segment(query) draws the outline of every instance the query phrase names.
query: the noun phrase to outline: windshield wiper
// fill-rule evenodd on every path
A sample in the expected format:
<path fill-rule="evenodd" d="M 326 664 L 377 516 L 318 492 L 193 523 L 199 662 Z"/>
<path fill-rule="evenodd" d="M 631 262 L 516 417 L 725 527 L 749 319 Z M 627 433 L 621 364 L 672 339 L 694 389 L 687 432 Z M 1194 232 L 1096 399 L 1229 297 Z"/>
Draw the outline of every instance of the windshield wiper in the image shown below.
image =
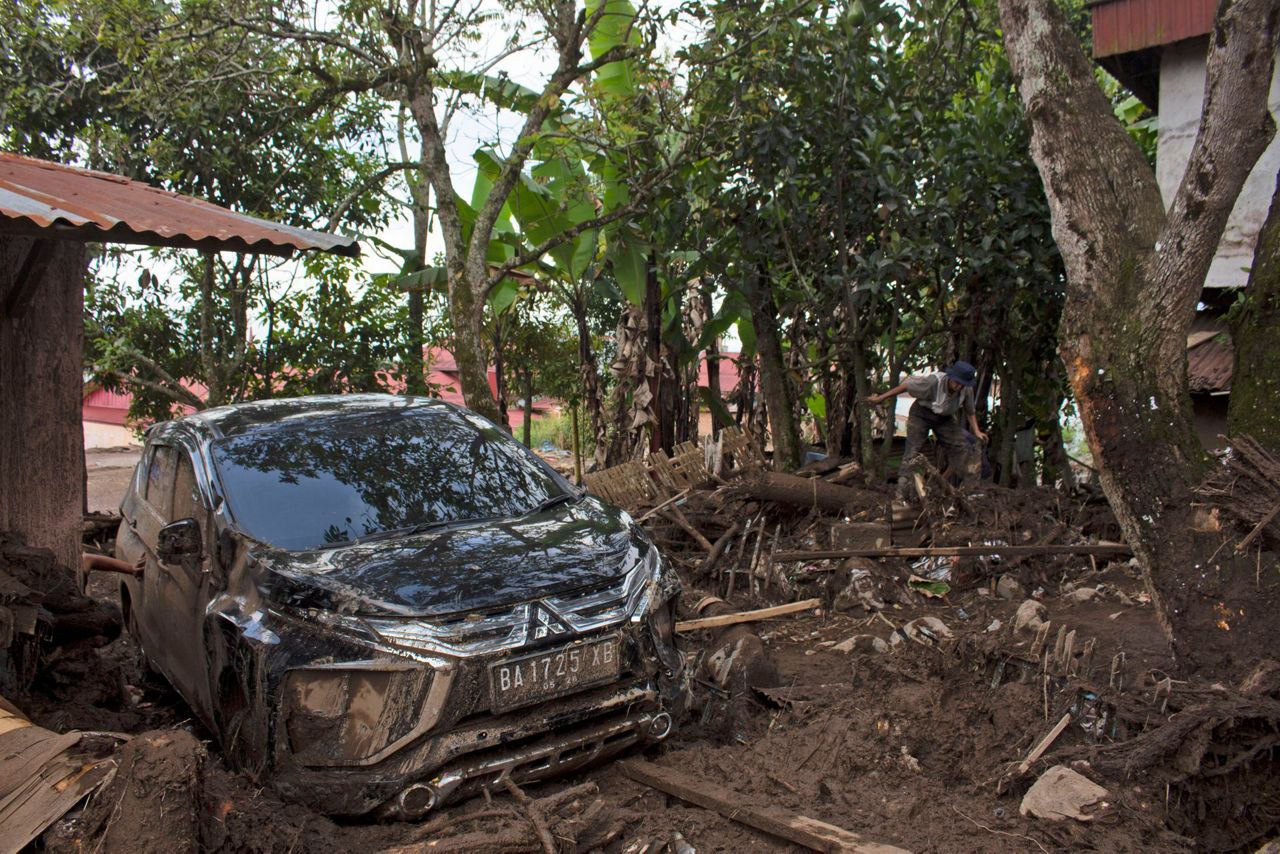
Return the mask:
<path fill-rule="evenodd" d="M 576 501 L 586 494 L 584 489 L 576 489 L 571 491 L 559 494 L 551 497 L 543 501 L 530 511 L 529 515 L 539 514 L 565 503 Z"/>

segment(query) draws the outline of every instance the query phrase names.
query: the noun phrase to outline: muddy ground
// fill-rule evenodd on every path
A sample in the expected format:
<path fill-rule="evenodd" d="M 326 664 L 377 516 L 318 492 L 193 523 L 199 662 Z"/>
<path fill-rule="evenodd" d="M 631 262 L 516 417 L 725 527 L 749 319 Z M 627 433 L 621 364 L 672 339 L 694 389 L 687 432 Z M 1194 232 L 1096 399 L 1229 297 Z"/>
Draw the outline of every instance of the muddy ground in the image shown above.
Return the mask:
<path fill-rule="evenodd" d="M 882 611 L 855 607 L 823 609 L 755 624 L 777 677 L 731 698 L 701 689 L 698 708 L 674 737 L 644 758 L 732 790 L 743 808 L 780 807 L 910 851 L 1253 850 L 1275 835 L 1280 798 L 1273 740 L 1242 760 L 1210 758 L 1211 746 L 1225 739 L 1219 715 L 1206 731 L 1201 758 L 1177 744 L 1130 752 L 1132 740 L 1225 687 L 1186 685 L 1166 677 L 1172 666 L 1136 569 L 1127 562 L 1056 557 L 1030 560 L 961 584 L 941 598 L 892 595 L 912 571 L 905 558 L 880 562 L 875 573 L 886 601 Z M 148 733 L 122 753 L 123 780 L 55 826 L 42 843 L 49 850 L 149 851 L 544 850 L 504 793 L 452 807 L 422 823 L 335 823 L 301 805 L 285 804 L 222 765 L 217 747 L 165 682 L 144 672 L 128 634 L 107 643 L 60 651 L 26 707 L 36 722 L 50 728 Z M 633 782 L 613 764 L 567 780 L 528 787 L 529 797 L 540 798 L 587 783 L 579 810 L 599 799 L 611 833 L 596 841 L 607 851 L 663 850 L 677 832 L 699 852 L 799 850 L 778 839 Z M 1052 821 L 1019 815 L 1023 795 L 1041 773 L 1059 762 L 1075 768 L 1108 790 L 1087 821 Z M 1045 646 L 1051 647 L 1060 627 L 1076 630 L 1074 664 L 1057 672 L 1031 630 L 1015 631 L 1016 611 L 1028 600 L 1040 602 L 1038 618 L 1052 624 Z M 1015 772 L 1024 757 L 1068 711 L 1072 721 L 1024 775 Z M 1201 768 L 1234 763 L 1208 784 L 1226 789 L 1244 771 L 1247 789 L 1215 801 Z M 690 578 L 684 603 L 724 591 L 705 578 Z M 946 628 L 909 638 L 901 632 L 918 617 L 936 617 Z M 735 609 L 780 601 L 767 590 L 731 599 Z M 708 632 L 684 637 L 692 657 L 714 639 Z M 1257 701 L 1270 709 L 1280 704 L 1275 684 Z M 134 798 L 154 820 L 140 821 L 126 806 Z M 98 579 L 91 592 L 112 598 L 110 579 Z M 889 648 L 864 637 L 845 653 L 839 643 L 858 635 L 872 635 Z M 1252 744 L 1269 736 L 1263 731 L 1238 734 Z M 1088 660 L 1079 652 L 1095 638 Z"/>

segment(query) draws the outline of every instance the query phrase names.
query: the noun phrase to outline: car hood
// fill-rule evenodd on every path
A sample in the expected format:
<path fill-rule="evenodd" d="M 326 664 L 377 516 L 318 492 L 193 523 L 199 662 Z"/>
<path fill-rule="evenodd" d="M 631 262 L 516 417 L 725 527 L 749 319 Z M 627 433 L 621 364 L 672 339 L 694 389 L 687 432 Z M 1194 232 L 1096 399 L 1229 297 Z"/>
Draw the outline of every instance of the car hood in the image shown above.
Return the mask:
<path fill-rule="evenodd" d="M 480 522 L 432 532 L 297 554 L 272 551 L 259 557 L 273 579 L 268 581 L 273 597 L 302 607 L 319 607 L 350 613 L 431 617 L 492 609 L 620 579 L 650 547 L 642 532 L 624 512 L 589 497 L 536 514 L 507 520 Z"/>

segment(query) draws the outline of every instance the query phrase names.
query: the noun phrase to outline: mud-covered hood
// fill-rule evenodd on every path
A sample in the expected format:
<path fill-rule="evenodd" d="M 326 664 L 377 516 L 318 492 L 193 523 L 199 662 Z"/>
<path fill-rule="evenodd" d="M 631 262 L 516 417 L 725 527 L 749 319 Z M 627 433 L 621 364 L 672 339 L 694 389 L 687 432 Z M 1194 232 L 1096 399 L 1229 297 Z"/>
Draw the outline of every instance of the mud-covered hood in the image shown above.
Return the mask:
<path fill-rule="evenodd" d="M 495 608 L 587 587 L 623 577 L 651 546 L 636 525 L 621 511 L 589 497 L 538 514 L 496 522 L 483 522 L 432 532 L 324 550 L 296 553 L 271 550 L 258 554 L 268 595 L 286 604 L 352 613 L 414 616 L 437 616 Z"/>

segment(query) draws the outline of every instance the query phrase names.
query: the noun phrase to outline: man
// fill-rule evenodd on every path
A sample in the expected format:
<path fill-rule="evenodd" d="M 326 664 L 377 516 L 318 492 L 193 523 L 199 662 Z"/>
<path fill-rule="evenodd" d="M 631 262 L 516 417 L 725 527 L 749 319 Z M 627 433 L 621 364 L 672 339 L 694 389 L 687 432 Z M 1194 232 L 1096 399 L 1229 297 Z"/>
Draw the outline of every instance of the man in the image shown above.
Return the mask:
<path fill-rule="evenodd" d="M 976 417 L 973 388 L 976 384 L 976 369 L 968 362 L 958 361 L 944 371 L 910 376 L 901 384 L 881 394 L 866 397 L 868 403 L 879 404 L 904 392 L 915 398 L 908 417 L 906 445 L 900 466 L 896 495 L 899 500 L 905 498 L 910 480 L 910 473 L 914 460 L 932 430 L 952 460 L 966 460 L 970 451 L 964 430 L 961 426 L 959 414 L 963 408 L 970 432 L 980 442 L 986 442 L 987 436 L 979 427 Z"/>

